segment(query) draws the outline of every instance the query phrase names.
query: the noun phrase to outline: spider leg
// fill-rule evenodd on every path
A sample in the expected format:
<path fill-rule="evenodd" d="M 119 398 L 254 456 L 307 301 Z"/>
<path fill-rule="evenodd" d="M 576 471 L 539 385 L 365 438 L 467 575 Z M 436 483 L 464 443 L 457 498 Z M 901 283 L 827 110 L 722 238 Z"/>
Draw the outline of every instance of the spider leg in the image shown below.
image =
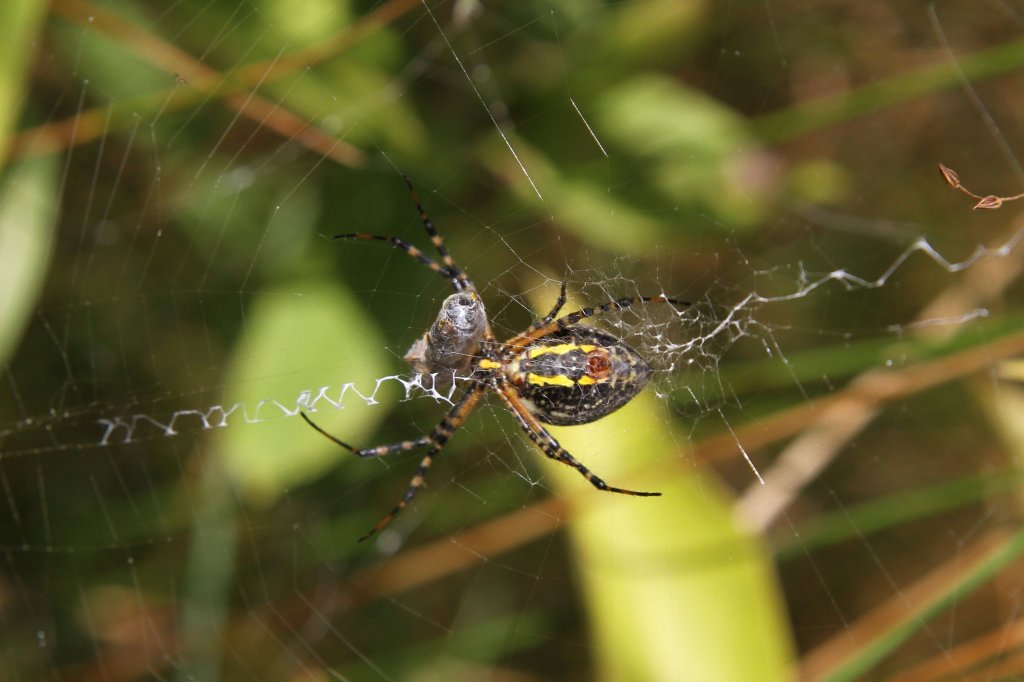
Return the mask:
<path fill-rule="evenodd" d="M 610 486 L 597 476 L 558 443 L 527 408 L 511 386 L 505 382 L 492 387 L 515 417 L 521 428 L 533 443 L 539 447 L 546 456 L 577 469 L 596 489 L 635 496 L 660 496 L 661 492 L 649 492 L 637 491 Z"/>
<path fill-rule="evenodd" d="M 472 284 L 461 271 L 453 272 L 447 266 L 443 266 L 432 258 L 426 255 L 418 248 L 398 237 L 361 233 L 346 233 L 333 236 L 334 240 L 347 239 L 374 240 L 387 242 L 420 262 L 451 282 L 456 291 L 474 288 Z"/>
<path fill-rule="evenodd" d="M 560 294 L 553 307 L 550 311 L 540 322 L 536 322 L 531 326 L 531 330 L 535 327 L 542 327 L 552 322 L 556 317 L 558 313 L 564 305 L 567 299 L 567 281 L 563 279 L 560 285 Z"/>
<path fill-rule="evenodd" d="M 402 175 L 411 195 L 425 229 L 438 252 L 449 273 L 456 290 L 461 290 L 467 288 L 474 288 L 473 284 L 457 265 L 449 253 L 442 238 L 423 207 L 419 197 L 408 176 Z M 455 282 L 461 282 L 461 286 Z"/>
<path fill-rule="evenodd" d="M 595 307 L 587 307 L 554 320 L 552 313 L 543 320 L 533 325 L 524 332 L 519 334 L 503 344 L 506 351 L 512 353 L 526 346 L 532 341 L 573 326 L 583 319 L 602 315 L 608 312 L 625 309 L 642 302 L 661 303 L 683 307 L 692 305 L 688 302 L 661 296 L 642 296 L 616 299 Z M 558 307 L 551 312 L 556 314 Z"/>
<path fill-rule="evenodd" d="M 440 257 L 443 265 L 432 258 L 424 254 L 421 250 L 398 237 L 385 236 L 362 233 L 347 233 L 335 235 L 333 239 L 356 239 L 386 241 L 409 255 L 450 281 L 456 291 L 475 290 L 474 284 L 455 262 L 445 246 L 444 241 L 422 206 L 420 199 L 408 177 L 403 175 L 425 229 Z"/>
<path fill-rule="evenodd" d="M 535 330 L 544 328 L 551 324 L 555 317 L 565 304 L 566 297 L 565 293 L 566 281 L 562 280 L 561 290 L 558 293 L 558 298 L 548 314 L 544 315 L 544 318 L 533 324 L 523 333 L 516 336 L 508 342 L 510 344 Z"/>
<path fill-rule="evenodd" d="M 427 435 L 414 439 L 392 444 L 360 449 L 348 444 L 327 432 L 311 420 L 304 412 L 299 412 L 300 416 L 315 430 L 336 444 L 358 456 L 365 458 L 382 456 L 396 452 L 413 450 L 412 449 L 434 443 L 433 434 Z"/>
<path fill-rule="evenodd" d="M 482 395 L 486 385 L 478 383 L 468 390 L 436 427 L 432 431 L 429 438 L 433 445 L 421 461 L 402 498 L 394 508 L 386 515 L 368 532 L 358 539 L 361 543 L 389 524 L 410 502 L 423 484 L 425 475 L 435 458 L 446 444 L 453 433 L 460 428 Z"/>

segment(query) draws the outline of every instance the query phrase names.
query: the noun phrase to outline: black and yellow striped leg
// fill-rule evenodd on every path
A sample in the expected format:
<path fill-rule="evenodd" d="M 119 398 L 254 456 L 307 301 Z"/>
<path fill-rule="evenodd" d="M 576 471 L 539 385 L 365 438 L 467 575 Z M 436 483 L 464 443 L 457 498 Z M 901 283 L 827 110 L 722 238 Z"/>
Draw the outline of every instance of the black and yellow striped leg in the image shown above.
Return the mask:
<path fill-rule="evenodd" d="M 425 229 L 441 259 L 441 263 L 426 255 L 418 248 L 398 237 L 386 236 L 363 233 L 347 233 L 335 235 L 333 239 L 353 239 L 372 240 L 388 242 L 450 281 L 456 291 L 475 290 L 474 284 L 458 266 L 448 251 L 441 236 L 425 211 L 415 190 L 409 178 L 403 175 Z"/>
<path fill-rule="evenodd" d="M 397 452 L 406 451 L 434 443 L 433 434 L 392 444 L 360 449 L 348 444 L 327 432 L 311 420 L 304 412 L 300 412 L 300 416 L 315 430 L 336 444 L 358 456 L 366 458 L 373 457 L 378 457 Z"/>
<path fill-rule="evenodd" d="M 525 331 L 508 341 L 506 345 L 514 347 L 519 339 L 524 338 L 533 338 L 528 336 L 534 331 L 545 327 L 553 322 L 567 300 L 567 281 L 563 279 L 560 285 L 560 294 L 555 304 L 547 315 L 541 320 L 535 322 Z"/>
<path fill-rule="evenodd" d="M 647 303 L 664 303 L 675 306 L 690 306 L 690 302 L 682 301 L 662 296 L 642 296 L 614 300 L 595 307 L 587 307 L 557 319 L 550 315 L 538 324 L 534 324 L 524 332 L 514 337 L 503 345 L 508 352 L 513 352 L 526 346 L 532 341 L 572 326 L 586 318 L 597 317 L 609 312 L 625 309 L 642 302 Z"/>
<path fill-rule="evenodd" d="M 405 181 L 426 231 L 451 276 L 456 290 L 460 290 L 474 287 L 467 277 L 457 265 L 449 253 L 442 238 L 423 207 L 419 197 L 408 176 L 402 175 Z M 455 282 L 462 282 L 462 287 Z"/>
<path fill-rule="evenodd" d="M 472 286 L 461 272 L 453 272 L 447 267 L 440 264 L 432 258 L 426 255 L 418 248 L 398 237 L 361 233 L 346 233 L 336 235 L 332 238 L 336 240 L 347 239 L 371 240 L 387 242 L 425 265 L 451 282 L 456 291 L 461 291 Z"/>
<path fill-rule="evenodd" d="M 565 304 L 567 297 L 567 282 L 564 278 L 560 284 L 560 294 L 555 304 L 550 311 L 542 320 L 531 325 L 529 331 L 535 328 L 539 328 L 551 323 Z"/>
<path fill-rule="evenodd" d="M 396 506 L 367 533 L 359 539 L 361 543 L 389 524 L 412 500 L 423 484 L 425 475 L 437 454 L 441 451 L 452 435 L 465 421 L 485 390 L 485 386 L 477 384 L 467 391 L 440 423 L 432 431 L 429 438 L 433 445 L 421 461 L 402 498 Z"/>
<path fill-rule="evenodd" d="M 660 496 L 661 492 L 649 492 L 637 491 L 610 486 L 592 472 L 569 452 L 562 447 L 554 437 L 549 434 L 543 426 L 521 401 L 514 388 L 505 383 L 496 384 L 492 387 L 516 418 L 519 425 L 533 443 L 539 447 L 547 457 L 561 462 L 578 470 L 593 486 L 599 490 L 637 496 Z"/>

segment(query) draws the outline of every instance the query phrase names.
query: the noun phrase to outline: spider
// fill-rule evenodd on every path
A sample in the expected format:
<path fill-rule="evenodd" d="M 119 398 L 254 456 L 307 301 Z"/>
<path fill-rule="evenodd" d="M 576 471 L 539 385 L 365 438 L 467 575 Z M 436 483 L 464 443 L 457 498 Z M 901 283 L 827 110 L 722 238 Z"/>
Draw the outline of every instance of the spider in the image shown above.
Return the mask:
<path fill-rule="evenodd" d="M 450 281 L 456 292 L 444 301 L 434 325 L 411 347 L 405 359 L 417 373 L 434 375 L 436 380 L 467 378 L 467 385 L 444 418 L 429 434 L 410 440 L 367 448 L 357 448 L 326 432 L 302 412 L 303 419 L 320 434 L 359 457 L 378 457 L 429 446 L 399 503 L 358 541 L 364 541 L 389 524 L 411 501 L 423 485 L 428 468 L 455 432 L 459 429 L 487 390 L 495 393 L 533 443 L 548 457 L 572 467 L 599 490 L 641 497 L 661 496 L 660 492 L 637 491 L 610 486 L 562 447 L 543 425 L 585 425 L 621 408 L 641 391 L 651 377 L 652 369 L 634 349 L 612 334 L 579 322 L 646 301 L 687 307 L 690 303 L 661 296 L 643 296 L 617 299 L 558 317 L 567 299 L 564 279 L 557 300 L 546 316 L 506 341 L 498 342 L 489 325 L 484 307 L 474 284 L 453 260 L 408 178 L 403 176 L 425 229 L 441 259 L 435 260 L 401 238 L 361 233 L 338 234 L 333 239 L 386 241 Z"/>

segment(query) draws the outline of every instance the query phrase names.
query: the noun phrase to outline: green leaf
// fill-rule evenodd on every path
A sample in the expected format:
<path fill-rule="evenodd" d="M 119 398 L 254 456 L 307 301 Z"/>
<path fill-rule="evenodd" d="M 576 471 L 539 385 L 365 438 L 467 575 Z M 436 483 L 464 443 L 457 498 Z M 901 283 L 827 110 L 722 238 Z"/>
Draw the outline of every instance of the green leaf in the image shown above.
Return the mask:
<path fill-rule="evenodd" d="M 598 136 L 618 153 L 625 152 L 637 157 L 648 169 L 655 184 L 666 196 L 702 207 L 727 225 L 753 227 L 760 218 L 771 182 L 766 179 L 775 173 L 765 173 L 766 165 L 745 122 L 738 114 L 719 102 L 667 76 L 647 74 L 639 75 L 607 89 L 602 95 L 596 107 L 595 126 Z"/>
<path fill-rule="evenodd" d="M 546 468 L 559 493 L 570 496 L 574 511 L 568 522 L 594 635 L 595 667 L 606 680 L 789 680 L 793 651 L 771 559 L 758 540 L 741 532 L 734 523 L 727 497 L 709 472 L 686 467 L 681 446 L 687 439 L 667 426 L 655 395 L 645 392 L 619 411 L 592 424 L 551 430 L 562 444 L 610 485 L 661 492 L 661 497 L 641 498 L 596 491 L 575 471 L 555 462 Z"/>
<path fill-rule="evenodd" d="M 590 424 L 549 429 L 562 445 L 610 486 L 663 493 L 661 497 L 634 497 L 595 490 L 575 469 L 545 458 L 546 481 L 553 482 L 559 494 L 569 497 L 573 513 L 568 521 L 593 632 L 596 670 L 607 680 L 789 680 L 793 648 L 770 555 L 757 539 L 741 531 L 734 522 L 730 501 L 710 472 L 687 466 L 684 446 L 688 438 L 670 426 L 657 399 L 649 389 L 616 412 Z"/>
<path fill-rule="evenodd" d="M 38 157 L 11 168 L 0 194 L 0 366 L 6 363 L 15 350 L 29 319 L 43 285 L 51 256 L 58 199 L 58 168 L 53 157 Z"/>
<path fill-rule="evenodd" d="M 226 405 L 244 405 L 248 422 L 223 431 L 222 449 L 228 475 L 251 501 L 269 504 L 290 486 L 315 478 L 341 461 L 356 461 L 352 455 L 309 428 L 297 415 L 286 415 L 302 407 L 320 426 L 345 438 L 356 438 L 388 415 L 387 405 L 405 395 L 398 382 L 385 382 L 376 397 L 383 405 L 369 406 L 355 391 L 365 396 L 373 395 L 378 379 L 403 370 L 391 365 L 373 320 L 368 318 L 350 292 L 327 280 L 310 279 L 292 283 L 290 288 L 298 293 L 262 293 L 248 305 L 245 330 L 237 342 L 229 368 Z M 315 399 L 321 388 L 326 386 L 326 397 L 337 402 L 344 391 L 341 410 L 333 409 L 327 398 Z M 302 406 L 313 403 L 319 412 Z"/>
<path fill-rule="evenodd" d="M 38 32 L 49 3 L 36 0 L 8 0 L 0 5 L 0 21 L 4 27 L 4 38 L 0 43 L 0 159 L 6 159 L 15 124 L 21 112 L 29 63 L 38 42 Z"/>

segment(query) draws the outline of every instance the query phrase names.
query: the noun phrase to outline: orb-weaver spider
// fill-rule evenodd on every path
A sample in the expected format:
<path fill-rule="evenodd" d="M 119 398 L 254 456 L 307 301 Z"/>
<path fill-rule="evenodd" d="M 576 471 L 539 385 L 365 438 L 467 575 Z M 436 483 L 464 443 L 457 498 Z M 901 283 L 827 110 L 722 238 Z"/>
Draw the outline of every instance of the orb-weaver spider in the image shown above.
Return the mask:
<path fill-rule="evenodd" d="M 495 392 L 532 442 L 548 457 L 574 467 L 598 490 L 645 497 L 661 495 L 657 492 L 634 491 L 608 485 L 558 443 L 541 424 L 575 425 L 593 422 L 625 405 L 646 385 L 653 371 L 644 359 L 624 342 L 608 332 L 578 324 L 582 320 L 625 308 L 640 302 L 655 302 L 687 307 L 689 303 L 660 296 L 622 298 L 557 317 L 566 301 L 566 284 L 563 280 L 558 300 L 545 317 L 505 342 L 496 341 L 474 284 L 452 259 L 407 176 L 405 180 L 423 224 L 440 257 L 440 263 L 400 238 L 360 233 L 339 234 L 333 238 L 387 241 L 450 281 L 456 292 L 445 300 L 435 323 L 412 347 L 404 358 L 418 374 L 434 374 L 436 380 L 468 379 L 468 385 L 445 417 L 428 435 L 402 442 L 360 449 L 346 443 L 317 426 L 305 413 L 299 413 L 311 427 L 341 447 L 361 457 L 374 457 L 429 446 L 401 501 L 359 540 L 363 541 L 384 527 L 409 504 L 424 482 L 426 471 L 453 434 L 461 427 L 486 390 Z"/>

